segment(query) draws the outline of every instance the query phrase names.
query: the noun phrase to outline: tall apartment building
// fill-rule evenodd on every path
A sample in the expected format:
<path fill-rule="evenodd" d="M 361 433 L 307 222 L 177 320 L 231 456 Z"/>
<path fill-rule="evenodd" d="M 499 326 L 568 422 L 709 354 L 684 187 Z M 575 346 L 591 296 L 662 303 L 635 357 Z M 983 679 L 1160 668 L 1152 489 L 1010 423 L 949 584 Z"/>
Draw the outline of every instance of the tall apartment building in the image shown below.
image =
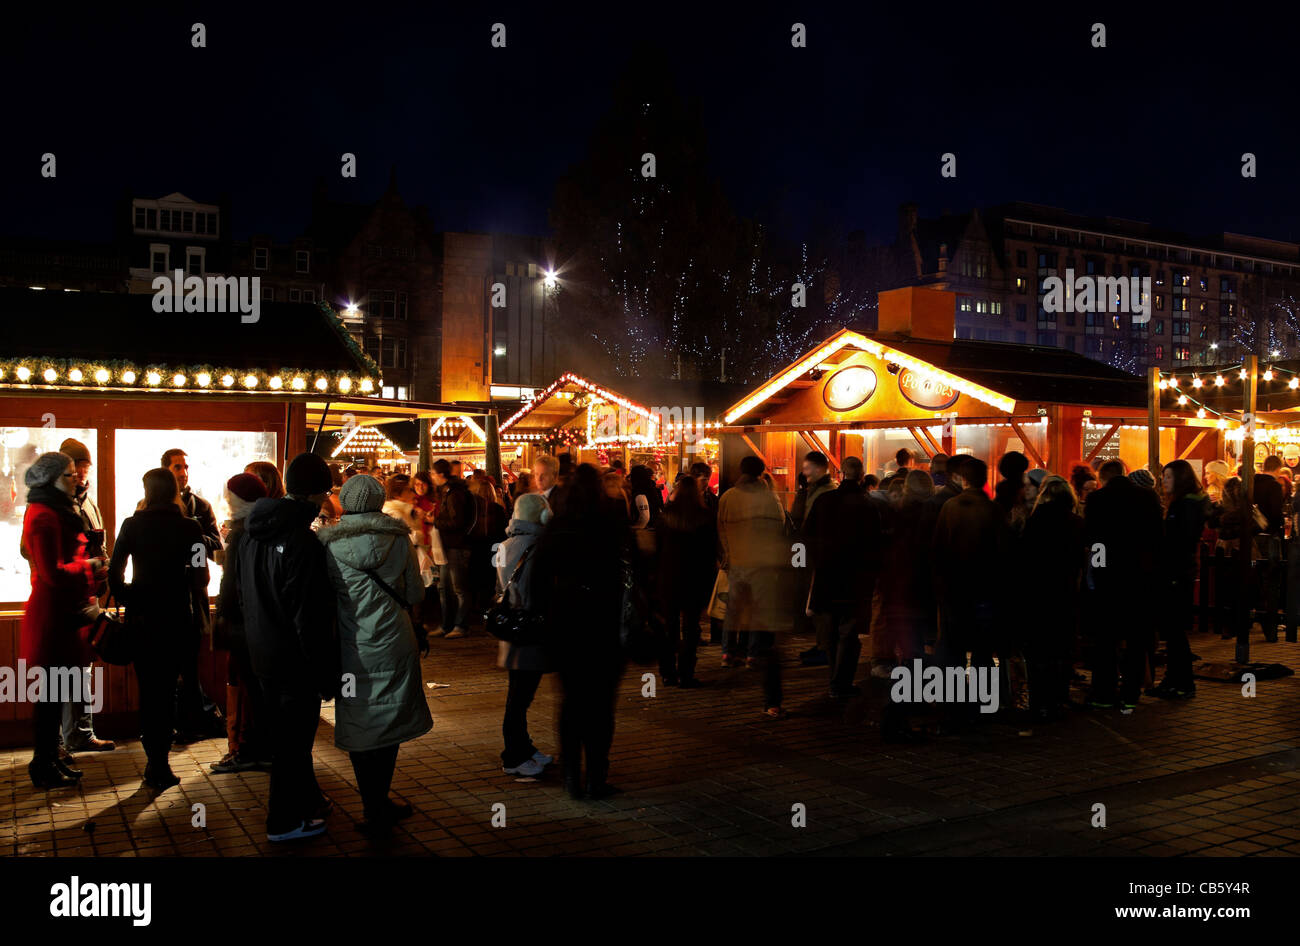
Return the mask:
<path fill-rule="evenodd" d="M 494 399 L 503 400 L 525 396 L 555 380 L 562 368 L 556 343 L 557 296 L 558 288 L 546 242 L 540 238 L 517 236 L 499 236 L 493 238 L 492 285 L 504 287 L 504 307 L 490 307 L 492 347 L 492 392 Z"/>
<path fill-rule="evenodd" d="M 1058 346 L 1137 372 L 1153 366 L 1168 370 L 1191 365 L 1233 362 L 1248 353 L 1282 358 L 1300 353 L 1300 245 L 1227 233 L 1212 237 L 1197 237 L 1129 220 L 1087 217 L 1033 204 L 1014 203 L 922 220 L 913 204 L 900 207 L 898 237 L 888 250 L 889 278 L 895 285 L 924 285 L 958 292 L 957 337 Z M 1110 312 L 1050 312 L 1043 307 L 1044 281 L 1053 275 L 1065 279 L 1067 269 L 1078 276 L 1151 277 L 1150 320 L 1135 323 L 1130 314 Z"/>

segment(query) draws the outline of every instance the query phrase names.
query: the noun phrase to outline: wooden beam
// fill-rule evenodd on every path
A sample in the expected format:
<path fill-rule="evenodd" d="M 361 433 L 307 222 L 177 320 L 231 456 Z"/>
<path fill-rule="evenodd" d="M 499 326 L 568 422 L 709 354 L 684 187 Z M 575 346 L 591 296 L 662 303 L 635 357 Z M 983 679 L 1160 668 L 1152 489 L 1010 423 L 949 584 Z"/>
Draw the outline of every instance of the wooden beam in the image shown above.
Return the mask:
<path fill-rule="evenodd" d="M 1182 452 L 1177 459 L 1186 459 L 1188 456 L 1206 436 L 1209 432 L 1209 428 L 1201 430 Z"/>
<path fill-rule="evenodd" d="M 1083 460 L 1083 464 L 1090 464 L 1093 459 L 1097 456 L 1120 428 L 1121 424 L 1115 423 L 1110 427 L 1106 433 L 1100 440 L 1097 445 Z M 1198 436 L 1198 443 L 1200 438 Z"/>
<path fill-rule="evenodd" d="M 764 463 L 765 467 L 771 466 L 764 454 L 747 434 L 742 433 L 741 437 L 755 455 Z"/>
<path fill-rule="evenodd" d="M 826 455 L 831 466 L 837 471 L 841 469 L 839 461 L 830 450 L 813 431 L 805 431 L 801 430 L 799 433 L 814 451 L 820 452 Z"/>
<path fill-rule="evenodd" d="M 1041 467 L 1046 468 L 1046 464 L 1027 436 L 1024 431 L 1016 421 L 1011 421 L 1010 426 L 1020 438 L 1025 449 L 1033 460 Z"/>
<path fill-rule="evenodd" d="M 1160 443 L 1160 387 L 1161 373 L 1159 367 L 1152 367 L 1148 374 L 1148 422 L 1148 469 L 1156 479 L 1157 486 L 1161 484 Z"/>
<path fill-rule="evenodd" d="M 916 441 L 921 447 L 928 459 L 933 457 L 935 452 L 942 452 L 932 447 L 933 441 L 927 442 L 929 437 L 928 431 L 925 431 L 925 437 L 922 436 L 922 430 L 909 425 L 908 429 Z"/>

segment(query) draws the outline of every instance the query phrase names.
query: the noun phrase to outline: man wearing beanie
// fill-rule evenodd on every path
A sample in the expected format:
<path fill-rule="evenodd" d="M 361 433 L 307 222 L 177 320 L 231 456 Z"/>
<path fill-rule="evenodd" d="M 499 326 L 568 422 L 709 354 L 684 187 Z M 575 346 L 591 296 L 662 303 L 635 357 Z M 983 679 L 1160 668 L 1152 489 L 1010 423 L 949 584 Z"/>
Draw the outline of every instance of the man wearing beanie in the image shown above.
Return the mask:
<path fill-rule="evenodd" d="M 251 665 L 239 597 L 239 550 L 244 538 L 245 521 L 255 502 L 268 495 L 266 486 L 256 474 L 240 473 L 226 483 L 225 495 L 232 514 L 224 535 L 226 545 L 214 626 L 214 643 L 228 651 L 227 673 L 226 725 L 228 751 L 219 762 L 212 763 L 211 770 L 218 775 L 266 767 L 271 751 L 264 734 L 265 720 L 261 688 Z"/>
<path fill-rule="evenodd" d="M 89 495 L 90 475 L 92 464 L 90 453 L 86 445 L 69 437 L 59 446 L 59 451 L 72 459 L 76 475 L 73 505 L 83 523 L 83 531 L 87 538 L 86 555 L 92 558 L 105 556 L 105 535 L 102 516 L 95 502 Z M 70 752 L 89 751 L 109 751 L 115 748 L 114 741 L 96 738 L 93 728 L 93 717 L 89 708 L 68 702 L 63 705 L 62 737 L 65 748 Z"/>
<path fill-rule="evenodd" d="M 310 528 L 333 485 L 326 461 L 312 453 L 302 453 L 289 462 L 285 479 L 287 495 L 281 499 L 259 498 L 247 516 L 238 555 L 239 583 L 243 622 L 252 668 L 261 685 L 273 760 L 267 826 L 269 841 L 286 841 L 318 835 L 326 830 L 325 818 L 330 806 L 316 782 L 311 754 L 323 700 L 330 700 L 339 694 L 341 682 L 340 653 L 335 630 L 336 598 L 327 570 L 326 551 Z"/>

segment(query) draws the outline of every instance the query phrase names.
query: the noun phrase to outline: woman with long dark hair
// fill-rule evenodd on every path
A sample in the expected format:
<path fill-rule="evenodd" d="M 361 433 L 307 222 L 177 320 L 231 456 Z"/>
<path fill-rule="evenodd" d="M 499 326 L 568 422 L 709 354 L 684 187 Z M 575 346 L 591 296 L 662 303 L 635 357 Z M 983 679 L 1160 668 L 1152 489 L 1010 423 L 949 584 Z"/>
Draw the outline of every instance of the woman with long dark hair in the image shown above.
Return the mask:
<path fill-rule="evenodd" d="M 72 503 L 77 479 L 72 459 L 59 451 L 42 454 L 25 472 L 24 482 L 28 489 L 20 550 L 29 564 L 32 589 L 21 623 L 20 653 L 30 667 L 44 668 L 48 687 L 54 679 L 64 679 L 69 668 L 84 668 L 89 662 L 79 631 L 90 622 L 96 584 L 103 571 L 103 559 L 87 558 L 83 521 Z M 74 785 L 83 773 L 68 766 L 59 756 L 59 739 L 65 701 L 43 691 L 34 706 L 34 754 L 27 771 L 35 787 L 44 789 Z M 57 669 L 65 671 L 56 677 L 51 671 Z"/>
<path fill-rule="evenodd" d="M 657 536 L 659 597 L 667 627 L 661 642 L 660 673 L 665 685 L 691 688 L 701 685 L 695 675 L 701 614 L 710 596 L 715 578 L 717 537 L 715 516 L 707 507 L 696 480 L 687 473 L 678 477 L 670 499 L 661 512 L 656 530 Z"/>
<path fill-rule="evenodd" d="M 560 742 L 565 786 L 572 798 L 603 798 L 616 790 L 607 781 L 614 728 L 615 699 L 624 663 L 620 632 L 624 563 L 630 559 L 630 535 L 625 521 L 602 490 L 600 474 L 594 466 L 581 463 L 571 477 L 562 510 L 549 523 L 537 543 L 533 563 L 532 589 L 536 606 L 548 615 L 563 692 L 560 714 Z M 586 757 L 586 782 L 582 782 L 583 753 Z"/>
<path fill-rule="evenodd" d="M 170 469 L 158 468 L 146 472 L 142 479 L 145 493 L 143 507 L 123 522 L 113 549 L 108 578 L 115 599 L 126 607 L 127 619 L 138 639 L 134 666 L 139 686 L 142 742 L 147 756 L 144 783 L 159 792 L 179 783 L 168 762 L 173 737 L 176 680 L 184 659 L 186 636 L 202 628 L 207 619 L 207 588 L 209 577 L 199 521 L 185 516 L 177 502 L 178 488 Z M 128 557 L 133 567 L 132 581 L 127 585 L 124 575 Z"/>
<path fill-rule="evenodd" d="M 1208 500 L 1190 463 L 1182 459 L 1173 461 L 1164 467 L 1162 477 L 1168 501 L 1164 523 L 1163 547 L 1161 556 L 1163 603 L 1163 629 L 1167 645 L 1167 663 L 1164 678 L 1151 694 L 1165 699 L 1185 699 L 1195 695 L 1191 652 L 1187 634 L 1193 620 L 1193 599 L 1197 568 L 1197 550 L 1208 514 Z"/>
<path fill-rule="evenodd" d="M 1027 660 L 1030 709 L 1036 721 L 1058 717 L 1069 704 L 1069 687 L 1073 672 L 1072 658 L 1077 636 L 1080 582 L 1084 560 L 1084 522 L 1079 501 L 1068 480 L 1051 474 L 1042 481 L 1033 509 L 1025 523 L 1021 548 L 1023 566 L 1021 573 L 1029 578 L 1027 599 L 1024 646 Z"/>

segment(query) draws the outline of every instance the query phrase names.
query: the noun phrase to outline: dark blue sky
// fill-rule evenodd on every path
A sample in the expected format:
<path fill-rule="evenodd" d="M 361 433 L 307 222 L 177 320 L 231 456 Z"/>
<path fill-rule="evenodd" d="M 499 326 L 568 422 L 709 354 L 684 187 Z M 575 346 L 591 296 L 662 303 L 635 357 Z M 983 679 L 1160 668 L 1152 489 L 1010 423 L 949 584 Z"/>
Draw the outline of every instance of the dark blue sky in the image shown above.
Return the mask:
<path fill-rule="evenodd" d="M 178 190 L 200 200 L 231 194 L 235 235 L 264 230 L 289 238 L 306 223 L 313 180 L 325 174 L 335 197 L 370 200 L 382 192 L 393 163 L 407 203 L 426 203 L 438 228 L 545 233 L 554 180 L 577 158 L 636 42 L 652 40 L 667 50 L 680 93 L 698 100 L 709 136 L 712 167 L 737 208 L 794 237 L 820 227 L 892 236 L 898 202 L 915 199 L 926 213 L 1020 199 L 1206 233 L 1228 230 L 1299 241 L 1294 28 L 1273 9 L 1264 17 L 1233 20 L 1231 6 L 1208 12 L 1140 12 L 1127 5 L 947 6 L 915 3 L 900 11 L 818 4 L 550 6 L 468 5 L 456 13 L 422 4 L 402 13 L 359 5 L 347 17 L 307 6 L 269 13 L 214 5 L 200 12 L 28 13 L 13 23 L 1 69 L 8 113 L 2 161 L 5 235 L 108 237 L 112 201 L 126 186 L 151 197 Z M 1243 180 L 1238 170 L 1244 150 L 1259 156 L 1259 179 Z M 208 49 L 191 49 L 188 26 L 198 20 L 208 26 Z M 360 178 L 339 178 L 339 154 L 358 154 Z M 58 179 L 39 177 L 39 157 L 48 150 L 58 155 Z M 1108 26 L 1108 49 L 1091 49 L 1089 25 L 1099 20 Z M 491 22 L 507 23 L 507 49 L 489 47 Z M 958 178 L 939 177 L 939 155 L 957 153 Z M 790 47 L 790 24 L 807 24 L 809 48 Z"/>

